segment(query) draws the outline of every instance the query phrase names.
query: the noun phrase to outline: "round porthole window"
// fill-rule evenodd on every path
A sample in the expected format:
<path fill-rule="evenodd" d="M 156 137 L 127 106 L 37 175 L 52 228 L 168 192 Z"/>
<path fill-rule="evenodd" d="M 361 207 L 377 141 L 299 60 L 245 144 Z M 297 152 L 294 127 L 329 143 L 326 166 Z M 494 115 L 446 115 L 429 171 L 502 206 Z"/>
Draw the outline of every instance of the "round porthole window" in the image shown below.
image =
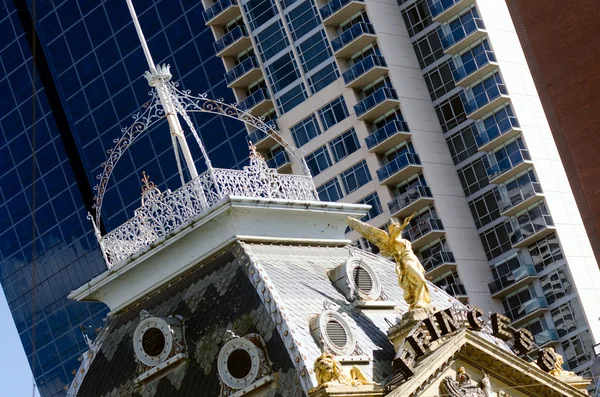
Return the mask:
<path fill-rule="evenodd" d="M 259 372 L 262 353 L 258 347 L 248 339 L 242 338 L 235 338 L 224 345 L 219 354 L 218 359 L 218 372 L 223 383 L 234 389 L 241 389 L 247 387 L 255 381 Z"/>
<path fill-rule="evenodd" d="M 350 282 L 353 286 L 357 295 L 360 300 L 375 300 L 379 298 L 381 294 L 381 285 L 377 276 L 371 267 L 359 259 L 360 260 L 354 260 L 347 264 L 347 276 Z"/>
<path fill-rule="evenodd" d="M 355 336 L 347 320 L 340 314 L 330 310 L 326 310 L 319 316 L 318 323 L 321 338 L 328 347 L 332 351 L 337 355 L 351 355 L 355 351 L 356 343 Z"/>
<path fill-rule="evenodd" d="M 167 322 L 161 318 L 155 317 L 150 317 L 141 321 L 134 333 L 134 351 L 138 359 L 144 364 L 150 366 L 157 366 L 166 360 L 170 353 L 173 347 L 173 337 Z"/>

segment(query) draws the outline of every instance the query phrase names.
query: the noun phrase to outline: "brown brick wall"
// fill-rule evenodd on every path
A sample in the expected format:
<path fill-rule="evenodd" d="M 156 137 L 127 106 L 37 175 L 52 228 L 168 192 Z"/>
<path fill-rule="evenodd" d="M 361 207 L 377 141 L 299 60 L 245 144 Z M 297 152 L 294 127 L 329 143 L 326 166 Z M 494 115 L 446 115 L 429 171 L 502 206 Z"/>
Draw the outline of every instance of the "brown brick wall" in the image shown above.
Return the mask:
<path fill-rule="evenodd" d="M 600 261 L 600 4 L 597 0 L 506 0 L 529 65 L 571 186 L 597 259 Z"/>

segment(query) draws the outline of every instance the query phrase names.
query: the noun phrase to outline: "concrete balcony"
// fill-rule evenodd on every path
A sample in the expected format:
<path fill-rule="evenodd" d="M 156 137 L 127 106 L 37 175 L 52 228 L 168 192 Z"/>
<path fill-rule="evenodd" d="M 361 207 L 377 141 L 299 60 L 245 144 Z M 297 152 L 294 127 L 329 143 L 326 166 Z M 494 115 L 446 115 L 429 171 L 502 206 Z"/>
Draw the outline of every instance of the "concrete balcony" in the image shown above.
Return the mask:
<path fill-rule="evenodd" d="M 230 21 L 242 14 L 237 0 L 219 0 L 209 7 L 203 12 L 203 17 L 206 25 L 211 26 L 223 26 Z"/>
<path fill-rule="evenodd" d="M 418 155 L 413 153 L 403 153 L 376 171 L 380 183 L 392 186 L 395 186 L 402 181 L 415 174 L 421 171 L 423 167 L 422 167 L 420 159 Z"/>
<path fill-rule="evenodd" d="M 548 311 L 548 304 L 546 298 L 542 297 L 536 297 L 522 304 L 517 308 L 509 311 L 505 314 L 513 321 L 511 325 L 516 328 L 523 324 L 527 323 L 534 318 L 541 315 L 543 312 Z"/>
<path fill-rule="evenodd" d="M 251 40 L 244 26 L 238 26 L 223 36 L 214 43 L 214 48 L 218 57 L 233 56 L 238 54 L 252 45 Z"/>
<path fill-rule="evenodd" d="M 276 169 L 281 172 L 281 171 L 290 170 L 291 168 L 291 163 L 288 155 L 286 151 L 281 151 L 271 158 L 267 160 L 267 165 L 271 168 Z"/>
<path fill-rule="evenodd" d="M 372 121 L 383 115 L 393 109 L 398 107 L 400 102 L 398 99 L 395 89 L 388 87 L 381 87 L 372 94 L 362 100 L 354 106 L 354 109 L 358 119 L 364 121 Z"/>
<path fill-rule="evenodd" d="M 461 94 L 466 114 L 468 118 L 475 119 L 479 119 L 504 103 L 508 102 L 510 98 L 505 85 L 496 82 L 495 84 L 485 88 L 486 79 L 481 85 L 485 87 L 484 91 L 470 98 L 466 93 Z M 469 91 L 469 95 L 473 92 Z"/>
<path fill-rule="evenodd" d="M 558 332 L 554 329 L 547 329 L 543 331 L 534 335 L 534 340 L 538 348 L 544 348 L 548 346 L 558 342 L 559 338 Z"/>
<path fill-rule="evenodd" d="M 440 251 L 423 260 L 422 264 L 426 272 L 426 276 L 433 279 L 457 268 L 457 264 L 452 252 L 448 251 Z"/>
<path fill-rule="evenodd" d="M 240 87 L 248 87 L 252 83 L 260 79 L 263 75 L 260 65 L 256 57 L 253 56 L 244 60 L 226 73 L 225 78 L 229 88 Z"/>
<path fill-rule="evenodd" d="M 524 248 L 541 239 L 555 232 L 556 230 L 552 217 L 549 215 L 540 215 L 542 216 L 519 225 L 517 220 L 513 217 L 513 227 L 514 231 L 511 236 L 511 241 L 513 248 Z"/>
<path fill-rule="evenodd" d="M 373 26 L 370 23 L 360 22 L 347 29 L 331 41 L 331 44 L 336 57 L 347 58 L 349 57 L 363 48 L 377 40 Z"/>
<path fill-rule="evenodd" d="M 261 130 L 257 129 L 248 134 L 247 140 L 253 144 L 256 148 L 260 150 L 264 150 L 268 149 L 278 142 L 270 135 Z"/>
<path fill-rule="evenodd" d="M 343 22 L 349 19 L 354 15 L 362 11 L 366 6 L 364 0 L 331 0 L 319 9 L 320 14 L 324 25 L 337 27 Z"/>
<path fill-rule="evenodd" d="M 455 66 L 456 59 L 452 61 L 451 65 L 453 77 L 457 86 L 468 87 L 474 82 L 480 79 L 497 68 L 498 64 L 497 64 L 495 55 L 492 51 L 487 50 L 466 61 L 463 61 L 463 65 Z"/>
<path fill-rule="evenodd" d="M 494 160 L 493 156 L 488 156 L 490 161 L 497 161 L 486 169 L 491 184 L 500 184 L 505 182 L 509 179 L 528 168 L 533 164 L 528 150 L 524 149 L 520 149 L 510 154 L 506 157 L 500 160 Z"/>
<path fill-rule="evenodd" d="M 407 229 L 403 233 L 403 237 L 411 241 L 413 249 L 418 249 L 444 236 L 445 232 L 441 219 L 435 218 L 428 218 L 413 226 Z"/>
<path fill-rule="evenodd" d="M 471 18 L 448 33 L 445 33 L 442 28 L 438 28 L 438 35 L 439 33 L 441 43 L 445 53 L 450 54 L 457 54 L 463 49 L 469 46 L 478 40 L 484 37 L 487 33 L 482 18 Z"/>
<path fill-rule="evenodd" d="M 361 89 L 372 83 L 381 77 L 386 75 L 389 70 L 383 56 L 377 55 L 370 55 L 354 65 L 343 73 L 343 77 L 347 87 L 352 88 Z"/>
<path fill-rule="evenodd" d="M 403 218 L 415 212 L 432 204 L 434 200 L 430 188 L 427 186 L 418 185 L 413 187 L 392 200 L 388 202 L 388 207 L 392 216 L 396 216 L 400 218 Z"/>
<path fill-rule="evenodd" d="M 437 22 L 441 22 L 445 21 L 449 19 L 460 12 L 464 8 L 471 4 L 474 0 L 427 0 L 427 2 L 433 21 Z"/>
<path fill-rule="evenodd" d="M 529 182 L 526 184 L 507 191 L 502 185 L 500 188 L 500 192 L 504 197 L 500 199 L 498 203 L 502 216 L 512 216 L 525 209 L 536 202 L 542 197 L 544 196 L 540 183 L 536 182 Z"/>
<path fill-rule="evenodd" d="M 511 139 L 521 133 L 521 129 L 516 117 L 510 116 L 499 121 L 495 124 L 489 127 L 484 131 L 475 136 L 476 143 L 479 151 L 490 151 Z"/>
<path fill-rule="evenodd" d="M 379 153 L 384 153 L 388 150 L 395 147 L 399 144 L 408 140 L 411 135 L 409 131 L 408 125 L 405 121 L 397 120 L 393 120 L 374 132 L 364 139 L 370 152 Z"/>
<path fill-rule="evenodd" d="M 520 265 L 522 266 L 492 282 L 487 285 L 493 298 L 502 298 L 515 291 L 537 278 L 537 273 L 535 267 L 532 265 Z"/>
<path fill-rule="evenodd" d="M 245 110 L 255 116 L 263 114 L 273 108 L 273 103 L 268 92 L 265 88 L 260 88 L 249 96 L 237 104 L 237 107 L 242 110 Z"/>

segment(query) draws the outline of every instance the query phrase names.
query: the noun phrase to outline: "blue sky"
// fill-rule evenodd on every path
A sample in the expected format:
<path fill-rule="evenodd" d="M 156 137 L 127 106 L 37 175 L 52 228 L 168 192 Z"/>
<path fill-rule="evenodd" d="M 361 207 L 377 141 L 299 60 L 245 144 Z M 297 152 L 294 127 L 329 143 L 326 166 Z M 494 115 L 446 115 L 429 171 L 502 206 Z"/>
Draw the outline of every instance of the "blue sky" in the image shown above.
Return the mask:
<path fill-rule="evenodd" d="M 0 340 L 2 340 L 2 348 L 3 352 L 0 356 L 0 385 L 2 385 L 2 394 L 6 396 L 15 397 L 32 397 L 32 385 L 33 381 L 31 371 L 7 303 L 4 293 L 0 287 L 0 322 L 3 326 L 0 329 Z M 39 396 L 36 390 L 35 397 Z"/>

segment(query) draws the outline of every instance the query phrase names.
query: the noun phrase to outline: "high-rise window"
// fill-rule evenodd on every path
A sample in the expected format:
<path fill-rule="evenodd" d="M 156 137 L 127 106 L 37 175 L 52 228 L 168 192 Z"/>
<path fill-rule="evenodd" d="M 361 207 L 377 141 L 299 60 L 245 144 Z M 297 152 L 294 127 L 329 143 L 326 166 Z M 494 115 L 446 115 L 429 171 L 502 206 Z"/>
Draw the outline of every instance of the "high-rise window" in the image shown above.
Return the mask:
<path fill-rule="evenodd" d="M 414 36 L 414 35 L 423 30 L 432 23 L 431 15 L 427 4 L 425 0 L 419 0 L 412 5 L 402 10 L 402 14 L 410 37 Z"/>
<path fill-rule="evenodd" d="M 279 19 L 256 35 L 257 46 L 263 62 L 267 62 L 271 59 L 278 53 L 288 47 L 289 43 L 280 20 Z"/>
<path fill-rule="evenodd" d="M 326 130 L 330 128 L 334 125 L 338 123 L 349 115 L 343 96 L 340 96 L 319 110 L 318 113 L 323 125 Z"/>
<path fill-rule="evenodd" d="M 506 252 L 513 248 L 510 240 L 510 235 L 512 232 L 512 228 L 510 222 L 506 221 L 480 234 L 480 235 L 488 260 L 492 260 L 505 252 Z"/>
<path fill-rule="evenodd" d="M 454 164 L 458 164 L 472 156 L 478 153 L 478 149 L 475 138 L 478 132 L 474 124 L 473 123 L 446 138 L 452 157 Z"/>
<path fill-rule="evenodd" d="M 363 160 L 350 168 L 340 174 L 340 177 L 344 186 L 344 188 L 347 194 L 351 193 L 370 181 L 371 181 L 371 176 L 366 162 L 367 161 Z"/>
<path fill-rule="evenodd" d="M 502 299 L 502 303 L 505 310 L 507 316 L 513 320 L 513 321 L 521 317 L 525 314 L 525 310 L 523 307 L 523 303 L 525 303 L 536 297 L 534 288 L 532 284 L 526 286 Z"/>
<path fill-rule="evenodd" d="M 371 206 L 371 209 L 367 213 L 361 220 L 364 222 L 374 218 L 383 212 L 383 209 L 377 192 L 373 192 L 367 196 L 357 202 L 357 204 L 366 204 Z"/>
<path fill-rule="evenodd" d="M 354 128 L 353 128 L 348 131 L 344 133 L 332 140 L 329 144 L 333 153 L 334 158 L 336 162 L 338 162 L 360 148 L 360 144 Z"/>
<path fill-rule="evenodd" d="M 331 166 L 332 164 L 328 151 L 326 146 L 324 145 L 310 154 L 305 157 L 306 163 L 310 170 L 313 177 L 319 174 L 324 170 Z"/>
<path fill-rule="evenodd" d="M 565 266 L 563 266 L 540 278 L 540 283 L 544 292 L 544 294 L 549 304 L 553 303 L 557 300 L 573 292 L 573 287 L 569 277 Z"/>
<path fill-rule="evenodd" d="M 317 136 L 321 134 L 321 132 L 315 116 L 314 114 L 313 114 L 290 128 L 290 131 L 294 141 L 297 148 L 299 148 L 304 145 Z"/>
<path fill-rule="evenodd" d="M 248 18 L 249 23 L 252 29 L 255 30 L 277 14 L 277 10 L 273 1 L 274 0 L 248 0 L 244 5 L 244 9 Z"/>
<path fill-rule="evenodd" d="M 319 65 L 331 59 L 332 53 L 325 34 L 324 30 L 320 30 L 313 35 L 309 37 L 301 43 L 297 45 L 297 49 L 305 74 Z"/>
<path fill-rule="evenodd" d="M 316 7 L 313 1 L 307 0 L 294 8 L 285 15 L 293 38 L 297 40 L 312 30 L 320 25 L 320 19 L 319 19 Z"/>
<path fill-rule="evenodd" d="M 446 132 L 450 130 L 466 120 L 466 115 L 463 103 L 460 94 L 456 94 L 435 107 L 435 109 L 443 131 Z"/>
<path fill-rule="evenodd" d="M 557 331 L 560 337 L 564 336 L 576 330 L 579 326 L 579 320 L 585 318 L 578 300 L 577 299 L 573 299 L 552 310 L 551 313 L 552 318 Z"/>
<path fill-rule="evenodd" d="M 589 334 L 589 330 L 585 330 L 585 331 L 568 339 L 568 340 L 561 342 L 564 353 L 564 359 L 570 369 L 574 369 L 580 365 L 592 359 L 594 353 L 588 347 L 594 345 Z"/>
<path fill-rule="evenodd" d="M 339 200 L 343 197 L 343 193 L 337 177 L 335 177 L 317 188 L 317 192 L 321 201 L 334 202 Z"/>
<path fill-rule="evenodd" d="M 487 169 L 488 165 L 487 159 L 484 157 L 480 157 L 464 167 L 458 170 L 458 175 L 464 190 L 465 196 L 470 196 L 489 184 L 489 180 L 486 169 Z"/>
<path fill-rule="evenodd" d="M 449 61 L 446 61 L 424 75 L 425 81 L 429 91 L 432 100 L 436 100 L 455 88 L 454 79 L 450 68 Z"/>
<path fill-rule="evenodd" d="M 291 52 L 288 52 L 273 62 L 266 68 L 270 83 L 274 93 L 276 93 L 294 82 L 300 78 L 300 73 Z"/>
<path fill-rule="evenodd" d="M 434 30 L 423 37 L 417 40 L 412 44 L 420 65 L 421 69 L 425 68 L 439 59 L 445 56 L 437 31 Z"/>
<path fill-rule="evenodd" d="M 335 81 L 339 76 L 339 72 L 335 63 L 332 62 L 313 74 L 307 77 L 312 94 L 319 91 Z"/>
<path fill-rule="evenodd" d="M 497 187 L 476 198 L 469 203 L 469 206 L 478 229 L 488 224 L 494 220 L 500 217 L 500 212 L 496 196 Z"/>
<path fill-rule="evenodd" d="M 306 99 L 306 92 L 304 86 L 304 84 L 300 83 L 277 98 L 278 107 L 281 114 L 285 113 L 301 103 Z"/>
<path fill-rule="evenodd" d="M 536 242 L 528 247 L 533 262 L 538 272 L 542 271 L 543 269 L 552 264 L 563 260 L 564 257 L 555 233 Z"/>

